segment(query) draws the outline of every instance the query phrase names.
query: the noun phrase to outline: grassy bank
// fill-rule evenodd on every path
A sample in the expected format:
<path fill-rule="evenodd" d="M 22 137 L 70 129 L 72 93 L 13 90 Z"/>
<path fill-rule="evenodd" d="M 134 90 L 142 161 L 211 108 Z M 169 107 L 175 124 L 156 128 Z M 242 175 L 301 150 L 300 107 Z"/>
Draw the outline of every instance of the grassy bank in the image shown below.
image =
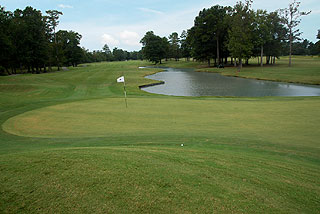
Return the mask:
<path fill-rule="evenodd" d="M 145 62 L 135 61 L 91 64 L 87 67 L 71 68 L 67 71 L 36 75 L 25 75 L 0 77 L 0 178 L 0 213 L 182 213 L 317 213 L 320 205 L 320 150 L 319 146 L 320 104 L 320 97 L 260 98 L 194 98 L 172 97 L 150 94 L 139 90 L 138 86 L 153 82 L 142 77 L 156 71 L 153 69 L 138 69 L 139 66 L 149 65 Z M 125 108 L 122 84 L 116 83 L 116 78 L 124 74 L 126 78 L 129 109 Z M 166 62 L 170 66 L 196 67 L 203 69 L 201 65 L 190 62 Z M 318 65 L 316 62 L 310 69 L 317 73 Z M 279 73 L 283 70 L 280 62 Z"/>
<path fill-rule="evenodd" d="M 292 67 L 288 67 L 288 57 L 282 57 L 276 61 L 276 65 L 264 65 L 264 67 L 260 67 L 257 62 L 257 59 L 251 59 L 249 62 L 249 66 L 244 66 L 242 70 L 238 73 L 236 68 L 232 66 L 226 67 L 222 69 L 215 68 L 213 67 L 208 69 L 207 64 L 203 63 L 191 62 L 187 62 L 183 61 L 178 63 L 173 61 L 165 62 L 165 65 L 172 67 L 182 67 L 197 68 L 197 71 L 202 72 L 213 72 L 220 73 L 227 76 L 235 76 L 244 78 L 248 78 L 266 80 L 270 80 L 275 81 L 296 83 L 311 84 L 320 85 L 320 57 L 314 56 L 315 57 L 307 56 L 293 56 L 293 63 Z"/>

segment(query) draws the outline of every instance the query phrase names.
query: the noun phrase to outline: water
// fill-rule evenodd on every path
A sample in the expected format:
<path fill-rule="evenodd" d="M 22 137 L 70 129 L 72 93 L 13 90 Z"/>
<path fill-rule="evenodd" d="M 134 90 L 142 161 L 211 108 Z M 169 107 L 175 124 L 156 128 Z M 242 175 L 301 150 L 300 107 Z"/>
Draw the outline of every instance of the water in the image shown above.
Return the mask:
<path fill-rule="evenodd" d="M 241 78 L 233 77 L 227 77 L 217 73 L 196 72 L 192 69 L 185 69 L 163 68 L 164 71 L 145 77 L 154 80 L 164 81 L 166 84 L 143 88 L 142 90 L 152 93 L 179 96 L 238 96 L 253 97 L 276 96 L 320 96 L 320 86 L 319 86 L 285 83 Z"/>

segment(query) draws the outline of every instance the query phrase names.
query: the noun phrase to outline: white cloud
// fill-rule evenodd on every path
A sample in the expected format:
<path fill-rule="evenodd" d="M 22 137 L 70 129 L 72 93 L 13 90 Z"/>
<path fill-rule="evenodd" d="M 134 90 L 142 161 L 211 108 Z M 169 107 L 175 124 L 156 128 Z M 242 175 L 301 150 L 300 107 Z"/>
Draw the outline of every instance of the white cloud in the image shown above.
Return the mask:
<path fill-rule="evenodd" d="M 162 36 L 167 36 L 174 32 L 178 32 L 179 35 L 184 30 L 190 29 L 193 26 L 195 18 L 203 8 L 208 8 L 215 4 L 226 5 L 234 5 L 238 0 L 215 0 L 212 2 L 206 2 L 193 7 L 188 7 L 182 10 L 163 13 L 159 11 L 153 11 L 154 13 L 145 8 L 146 10 L 140 8 L 139 10 L 146 12 L 150 12 L 153 16 L 148 18 L 133 22 L 131 22 L 129 18 L 127 23 L 122 23 L 118 22 L 118 17 L 111 15 L 102 21 L 100 20 L 90 20 L 78 22 L 61 22 L 58 29 L 67 29 L 79 32 L 82 36 L 81 45 L 91 50 L 100 50 L 104 44 L 108 44 L 111 50 L 115 47 L 130 51 L 141 49 L 141 45 L 139 42 L 146 32 L 152 30 L 157 35 Z M 307 28 L 303 26 L 308 26 L 318 18 L 319 8 L 311 8 L 313 9 L 312 13 L 308 16 L 303 17 L 301 24 L 301 31 L 304 32 L 303 37 L 311 41 L 315 41 L 315 37 L 318 28 L 314 28 L 314 24 Z M 279 2 L 278 4 L 274 4 L 275 0 L 271 0 L 266 4 L 262 5 L 263 0 L 256 0 L 253 6 L 254 9 L 263 8 L 272 11 L 279 8 L 284 8 L 288 6 L 288 2 Z M 310 9 L 306 4 L 306 8 L 300 9 L 303 11 Z M 109 20 L 106 24 L 105 20 Z"/>
<path fill-rule="evenodd" d="M 119 40 L 116 39 L 112 36 L 108 34 L 103 34 L 102 37 L 102 44 L 107 44 L 111 46 L 116 46 L 120 44 Z"/>
<path fill-rule="evenodd" d="M 160 11 L 155 10 L 147 8 L 138 8 L 140 11 L 148 13 L 152 13 L 160 15 L 163 15 L 164 13 Z"/>
<path fill-rule="evenodd" d="M 121 42 L 127 45 L 132 46 L 139 46 L 139 43 L 141 38 L 139 34 L 138 33 L 125 30 L 126 31 L 121 32 L 120 34 Z"/>
<path fill-rule="evenodd" d="M 66 8 L 72 9 L 74 7 L 70 5 L 59 4 L 58 7 L 65 9 Z"/>

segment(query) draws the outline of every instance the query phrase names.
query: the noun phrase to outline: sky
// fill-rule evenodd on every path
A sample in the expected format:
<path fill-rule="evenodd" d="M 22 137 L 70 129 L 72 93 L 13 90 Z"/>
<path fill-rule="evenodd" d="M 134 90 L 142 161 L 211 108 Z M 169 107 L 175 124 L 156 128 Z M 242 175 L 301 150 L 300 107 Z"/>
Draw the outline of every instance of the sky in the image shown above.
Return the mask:
<path fill-rule="evenodd" d="M 81 46 L 91 51 L 96 50 L 101 50 L 105 43 L 112 49 L 115 47 L 130 51 L 141 49 L 140 41 L 147 31 L 153 31 L 156 35 L 168 37 L 172 32 L 178 32 L 179 36 L 183 30 L 189 29 L 193 26 L 195 18 L 201 10 L 218 4 L 224 6 L 234 6 L 238 0 L 138 0 L 41 0 L 0 0 L 0 5 L 6 8 L 6 10 L 13 11 L 18 8 L 23 9 L 27 6 L 31 6 L 39 10 L 44 14 L 46 10 L 58 10 L 64 13 L 59 20 L 58 30 L 72 30 L 82 34 Z M 320 7 L 319 0 L 301 0 L 300 11 L 312 11 L 310 15 L 303 17 L 299 27 L 303 33 L 301 37 L 313 42 L 317 41 L 316 37 L 317 33 L 320 28 Z M 253 9 L 263 9 L 271 12 L 281 8 L 286 8 L 294 0 L 253 0 Z"/>

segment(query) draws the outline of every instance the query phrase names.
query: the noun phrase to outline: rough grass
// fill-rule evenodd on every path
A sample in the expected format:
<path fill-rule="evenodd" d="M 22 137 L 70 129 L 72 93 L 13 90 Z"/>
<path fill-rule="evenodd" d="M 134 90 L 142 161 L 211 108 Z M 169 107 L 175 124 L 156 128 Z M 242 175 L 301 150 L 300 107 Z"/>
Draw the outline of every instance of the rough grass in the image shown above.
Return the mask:
<path fill-rule="evenodd" d="M 18 212 L 91 213 L 147 212 L 164 213 L 170 212 L 175 213 L 209 213 L 213 211 L 221 213 L 255 213 L 259 212 L 296 213 L 317 213 L 317 203 L 319 199 L 318 170 L 304 160 L 283 157 L 256 149 L 246 149 L 241 146 L 220 145 L 220 142 L 210 140 L 204 143 L 211 146 L 169 147 L 154 145 L 145 146 L 99 147 L 43 150 L 9 155 L 0 159 L 2 163 L 2 193 L 1 208 L 9 212 Z"/>
<path fill-rule="evenodd" d="M 164 62 L 164 66 L 174 67 L 197 68 L 197 71 L 202 72 L 210 72 L 221 73 L 222 75 L 265 80 L 270 80 L 275 81 L 296 83 L 311 84 L 320 85 L 320 57 L 315 56 L 313 57 L 297 56 L 293 56 L 292 61 L 293 62 L 292 67 L 288 67 L 288 57 L 282 57 L 276 60 L 276 65 L 265 65 L 262 67 L 257 63 L 257 59 L 250 59 L 249 66 L 244 66 L 240 72 L 237 72 L 237 68 L 229 65 L 222 69 L 219 69 L 215 67 L 208 67 L 206 63 L 201 63 L 183 60 L 178 62 L 172 61 Z"/>
<path fill-rule="evenodd" d="M 188 98 L 153 95 L 139 90 L 137 86 L 152 82 L 141 77 L 156 71 L 152 69 L 137 69 L 148 62 L 132 62 L 92 64 L 84 68 L 73 68 L 67 71 L 46 74 L 0 77 L 0 123 L 3 130 L 0 131 L 0 213 L 213 213 L 318 213 L 320 204 L 320 149 L 319 145 L 320 97 L 276 98 Z M 129 95 L 129 109 L 125 108 L 122 86 L 114 81 L 125 72 Z M 180 62 L 180 66 L 194 67 L 203 65 Z M 316 63 L 306 70 L 312 70 L 316 73 L 320 65 Z M 169 62 L 166 65 L 179 66 L 179 63 Z M 9 90 L 8 85 L 17 85 L 16 89 Z M 280 64 L 278 71 L 282 73 L 283 69 Z M 252 71 L 258 73 L 258 69 Z"/>
<path fill-rule="evenodd" d="M 285 82 L 300 83 L 309 84 L 313 84 L 320 85 L 320 57 L 306 57 L 296 56 L 292 58 L 293 62 L 292 67 L 288 66 L 288 57 L 282 57 L 281 60 L 277 60 L 276 65 L 264 65 L 264 67 L 260 67 L 257 63 L 256 59 L 250 61 L 250 66 L 245 67 L 238 73 L 234 67 L 226 67 L 225 69 L 207 68 L 200 68 L 199 71 L 216 72 L 220 72 L 224 75 L 231 76 L 236 76 L 245 78 L 249 78 L 265 80 L 269 80 Z"/>

